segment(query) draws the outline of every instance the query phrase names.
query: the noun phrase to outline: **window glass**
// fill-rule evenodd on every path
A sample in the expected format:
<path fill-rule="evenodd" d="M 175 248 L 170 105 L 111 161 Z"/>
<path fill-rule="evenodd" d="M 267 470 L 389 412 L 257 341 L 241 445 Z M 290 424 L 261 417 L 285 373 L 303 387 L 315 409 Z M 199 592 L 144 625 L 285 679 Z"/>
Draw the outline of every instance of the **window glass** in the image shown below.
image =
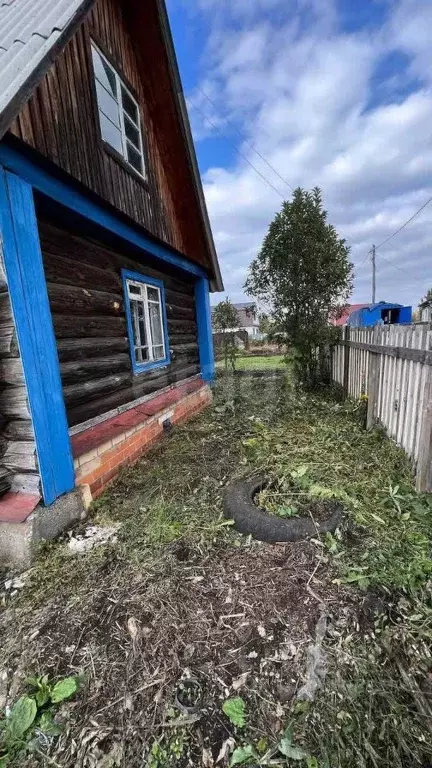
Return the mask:
<path fill-rule="evenodd" d="M 127 139 L 139 150 L 140 141 L 139 138 L 139 131 L 135 126 L 126 115 L 124 118 L 125 131 Z"/>
<path fill-rule="evenodd" d="M 163 358 L 164 357 L 164 353 L 163 346 L 153 346 L 153 356 L 155 360 L 158 360 Z"/>
<path fill-rule="evenodd" d="M 149 302 L 149 309 L 151 332 L 152 340 L 153 344 L 158 346 L 162 344 L 163 340 L 162 331 L 161 317 L 160 310 L 160 304 Z"/>
<path fill-rule="evenodd" d="M 142 173 L 142 161 L 141 156 L 135 148 L 127 141 L 127 158 L 130 164 L 140 173 Z"/>
<path fill-rule="evenodd" d="M 117 151 L 131 167 L 141 176 L 145 177 L 145 167 L 139 110 L 138 105 L 123 83 L 119 74 L 92 42 L 92 56 L 94 68 L 97 99 L 101 132 L 103 140 Z"/>
<path fill-rule="evenodd" d="M 92 45 L 92 55 L 96 79 L 104 86 L 106 90 L 110 92 L 113 97 L 117 98 L 117 86 L 115 74 L 112 68 L 101 55 L 97 49 Z"/>
<path fill-rule="evenodd" d="M 104 140 L 120 153 L 123 151 L 122 136 L 120 130 L 102 113 L 100 113 L 100 119 L 101 133 Z"/>
<path fill-rule="evenodd" d="M 150 301 L 154 301 L 159 302 L 159 293 L 158 289 L 148 286 L 147 287 L 147 292 L 148 300 Z"/>
<path fill-rule="evenodd" d="M 163 360 L 166 356 L 167 344 L 164 334 L 164 328 L 162 316 L 162 303 L 161 290 L 149 284 L 135 280 L 126 279 L 127 294 L 129 302 L 129 311 L 133 337 L 132 341 L 135 360 L 137 364 L 149 363 Z"/>
<path fill-rule="evenodd" d="M 123 108 L 126 113 L 132 120 L 137 126 L 139 121 L 138 116 L 138 112 L 137 107 L 135 102 L 122 86 L 121 94 L 122 92 L 122 102 Z"/>
<path fill-rule="evenodd" d="M 117 102 L 97 80 L 96 85 L 99 110 L 102 111 L 120 130 L 120 118 L 118 104 Z"/>

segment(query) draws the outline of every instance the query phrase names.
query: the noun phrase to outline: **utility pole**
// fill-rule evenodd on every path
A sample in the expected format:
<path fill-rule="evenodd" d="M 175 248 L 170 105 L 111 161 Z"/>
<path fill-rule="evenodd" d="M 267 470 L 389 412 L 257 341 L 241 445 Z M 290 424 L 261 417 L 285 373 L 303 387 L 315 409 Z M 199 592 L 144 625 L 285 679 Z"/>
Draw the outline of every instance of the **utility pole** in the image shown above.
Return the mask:
<path fill-rule="evenodd" d="M 373 245 L 371 253 L 372 267 L 372 304 L 376 304 L 376 252 L 375 245 Z"/>

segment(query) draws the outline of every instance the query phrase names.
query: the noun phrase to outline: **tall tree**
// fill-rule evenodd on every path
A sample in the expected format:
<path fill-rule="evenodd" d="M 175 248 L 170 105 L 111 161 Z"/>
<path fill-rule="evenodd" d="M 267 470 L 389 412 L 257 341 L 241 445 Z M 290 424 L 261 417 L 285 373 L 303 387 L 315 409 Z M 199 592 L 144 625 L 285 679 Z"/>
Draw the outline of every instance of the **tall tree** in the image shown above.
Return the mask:
<path fill-rule="evenodd" d="M 353 277 L 353 266 L 349 260 L 349 248 L 327 219 L 327 212 L 323 209 L 322 196 L 319 188 L 315 188 L 310 192 L 297 187 L 291 202 L 285 201 L 270 226 L 259 254 L 251 264 L 245 287 L 247 293 L 261 299 L 271 306 L 275 329 L 294 350 L 295 373 L 300 382 L 308 386 L 315 386 L 319 377 L 317 348 L 332 340 L 336 330 L 329 325 L 329 318 L 338 306 L 345 304 L 352 291 Z"/>
<path fill-rule="evenodd" d="M 429 288 L 426 293 L 424 297 L 421 300 L 420 304 L 426 302 L 431 302 L 432 300 L 432 288 Z"/>
<path fill-rule="evenodd" d="M 235 364 L 237 349 L 235 342 L 235 335 L 232 331 L 240 326 L 240 319 L 237 310 L 227 297 L 225 300 L 216 305 L 212 313 L 212 324 L 214 330 L 222 334 L 222 347 L 224 358 L 225 370 L 227 370 L 229 365 L 235 370 Z"/>

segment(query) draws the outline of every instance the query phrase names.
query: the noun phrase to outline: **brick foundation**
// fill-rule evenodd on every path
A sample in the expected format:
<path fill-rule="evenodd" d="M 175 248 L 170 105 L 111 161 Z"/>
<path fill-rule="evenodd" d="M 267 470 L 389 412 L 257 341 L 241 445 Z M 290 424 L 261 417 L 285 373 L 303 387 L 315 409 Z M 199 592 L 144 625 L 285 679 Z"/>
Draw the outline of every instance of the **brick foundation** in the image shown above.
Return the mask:
<path fill-rule="evenodd" d="M 115 477 L 120 469 L 133 463 L 156 443 L 163 435 L 163 422 L 169 418 L 174 425 L 184 421 L 203 410 L 213 400 L 210 388 L 199 379 L 173 388 L 168 391 L 99 424 L 75 435 L 71 438 L 74 457 L 76 484 L 82 487 L 86 506 L 101 494 L 106 487 Z"/>

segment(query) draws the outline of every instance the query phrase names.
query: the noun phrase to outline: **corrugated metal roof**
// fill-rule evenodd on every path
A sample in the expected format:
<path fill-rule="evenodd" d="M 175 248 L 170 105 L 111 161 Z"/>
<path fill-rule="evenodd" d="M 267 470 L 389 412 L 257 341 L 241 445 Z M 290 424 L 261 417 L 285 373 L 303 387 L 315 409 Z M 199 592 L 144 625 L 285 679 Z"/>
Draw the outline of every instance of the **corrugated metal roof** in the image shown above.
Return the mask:
<path fill-rule="evenodd" d="M 65 32 L 84 4 L 86 0 L 0 0 L 0 115 L 2 115 L 16 95 L 21 91 L 33 73 L 49 55 L 61 36 Z"/>

